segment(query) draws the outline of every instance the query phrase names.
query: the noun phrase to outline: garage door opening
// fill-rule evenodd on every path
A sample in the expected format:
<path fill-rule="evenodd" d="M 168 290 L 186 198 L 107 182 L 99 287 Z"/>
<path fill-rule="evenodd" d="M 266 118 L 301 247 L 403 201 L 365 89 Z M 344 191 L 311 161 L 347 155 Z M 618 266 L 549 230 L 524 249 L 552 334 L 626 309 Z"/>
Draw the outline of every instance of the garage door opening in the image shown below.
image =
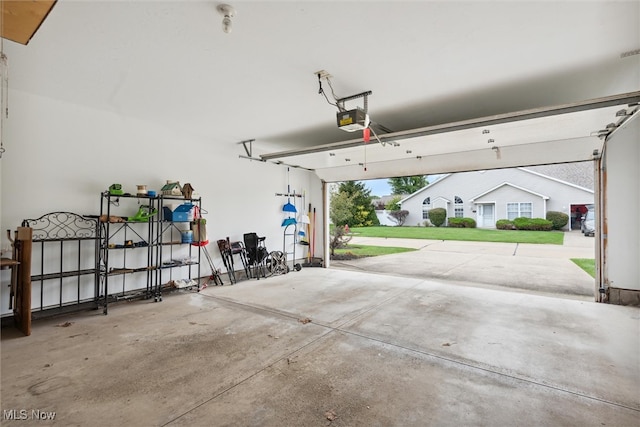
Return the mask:
<path fill-rule="evenodd" d="M 387 200 L 386 206 L 409 212 L 403 226 L 393 222 L 390 210 L 376 209 L 382 226 L 364 228 L 352 227 L 350 247 L 373 246 L 411 248 L 413 252 L 395 253 L 379 257 L 348 259 L 342 256 L 331 262 L 332 267 L 358 269 L 428 279 L 441 279 L 477 286 L 503 288 L 516 291 L 558 295 L 593 302 L 595 279 L 595 238 L 583 238 L 576 215 L 594 205 L 594 162 L 579 162 L 564 164 L 463 172 L 427 177 L 429 183 L 411 194 L 391 195 L 380 193 L 391 188 L 379 185 L 382 180 L 360 181 L 372 194 L 373 207 L 385 207 L 377 200 Z M 554 214 L 566 220 L 557 231 L 529 231 L 511 230 L 503 224 L 512 224 L 516 218 L 542 222 Z M 429 220 L 429 212 L 435 209 L 445 210 L 445 222 L 437 228 Z M 388 201 L 400 199 L 396 206 L 390 206 Z"/>
<path fill-rule="evenodd" d="M 364 144 L 361 138 L 260 156 L 263 160 L 281 162 L 313 170 L 324 183 L 437 173 L 503 169 L 590 161 L 594 163 L 596 220 L 601 233 L 595 235 L 596 283 L 594 290 L 595 299 L 602 302 L 640 305 L 640 265 L 636 262 L 640 253 L 640 226 L 637 221 L 640 194 L 637 164 L 640 160 L 640 152 L 637 142 L 640 138 L 640 92 L 636 91 L 568 104 L 497 115 L 381 135 L 376 143 Z M 505 184 L 463 202 L 486 206 L 497 193 L 517 190 L 515 186 Z M 528 207 L 520 200 L 511 200 L 510 211 L 520 213 Z M 531 194 L 536 193 L 543 205 L 546 195 L 543 191 L 527 188 Z M 568 201 L 567 210 L 572 205 L 584 204 L 583 200 Z M 499 206 L 495 204 L 496 217 L 500 217 Z M 328 241 L 328 227 L 325 227 L 325 241 Z M 325 260 L 329 250 L 325 244 Z"/>

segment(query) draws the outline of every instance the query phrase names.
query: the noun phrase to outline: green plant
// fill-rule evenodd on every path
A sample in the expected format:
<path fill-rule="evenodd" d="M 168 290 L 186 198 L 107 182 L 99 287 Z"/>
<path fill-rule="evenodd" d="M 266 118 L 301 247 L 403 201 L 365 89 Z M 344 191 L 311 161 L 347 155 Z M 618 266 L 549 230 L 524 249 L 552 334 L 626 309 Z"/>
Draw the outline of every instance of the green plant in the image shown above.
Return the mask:
<path fill-rule="evenodd" d="M 434 208 L 428 211 L 428 216 L 430 221 L 434 226 L 438 227 L 442 226 L 445 222 L 446 221 L 446 217 L 447 211 L 443 208 Z"/>
<path fill-rule="evenodd" d="M 476 221 L 472 218 L 465 217 L 461 218 L 449 218 L 448 222 L 448 226 L 450 227 L 459 228 L 475 228 L 476 226 Z"/>
<path fill-rule="evenodd" d="M 351 240 L 352 236 L 346 234 L 345 226 L 334 226 L 330 231 L 331 238 L 330 239 L 330 249 L 332 257 L 336 251 L 334 250 L 345 247 L 347 243 Z"/>
<path fill-rule="evenodd" d="M 496 222 L 496 228 L 500 230 L 515 230 L 515 225 L 514 227 L 513 221 L 506 219 L 501 219 Z"/>
<path fill-rule="evenodd" d="M 392 194 L 411 194 L 429 184 L 426 176 L 418 175 L 420 176 L 413 176 L 401 177 L 389 178 L 387 183 L 391 186 Z"/>
<path fill-rule="evenodd" d="M 546 214 L 546 219 L 552 222 L 552 228 L 555 230 L 561 230 L 565 226 L 566 226 L 569 220 L 569 216 L 563 212 L 553 211 L 548 211 Z"/>
<path fill-rule="evenodd" d="M 408 215 L 409 215 L 409 211 L 405 210 L 397 210 L 390 212 L 390 216 L 395 220 L 397 225 L 400 226 L 404 225 L 404 223 Z"/>
<path fill-rule="evenodd" d="M 401 209 L 399 202 L 399 201 L 403 199 L 399 196 L 395 196 L 384 206 L 385 210 L 392 211 L 397 211 Z"/>
<path fill-rule="evenodd" d="M 385 255 L 413 251 L 417 250 L 412 248 L 390 247 L 385 246 L 353 245 L 350 244 L 345 247 L 334 250 L 336 255 L 350 255 L 356 257 L 365 257 Z"/>
<path fill-rule="evenodd" d="M 552 228 L 552 222 L 541 218 L 531 218 L 519 217 L 515 218 L 513 222 L 516 229 L 519 230 L 547 231 L 550 231 Z"/>
<path fill-rule="evenodd" d="M 351 215 L 348 219 L 346 223 L 349 227 L 362 226 L 379 225 L 379 221 L 372 203 L 372 197 L 370 194 L 370 190 L 366 188 L 364 183 L 353 181 L 341 182 L 338 188 L 337 193 L 344 193 L 348 194 L 352 203 L 350 207 L 351 211 Z"/>
<path fill-rule="evenodd" d="M 332 223 L 336 226 L 342 226 L 352 221 L 352 213 L 355 209 L 353 200 L 353 196 L 346 192 L 333 191 L 330 196 L 330 206 L 329 217 Z"/>

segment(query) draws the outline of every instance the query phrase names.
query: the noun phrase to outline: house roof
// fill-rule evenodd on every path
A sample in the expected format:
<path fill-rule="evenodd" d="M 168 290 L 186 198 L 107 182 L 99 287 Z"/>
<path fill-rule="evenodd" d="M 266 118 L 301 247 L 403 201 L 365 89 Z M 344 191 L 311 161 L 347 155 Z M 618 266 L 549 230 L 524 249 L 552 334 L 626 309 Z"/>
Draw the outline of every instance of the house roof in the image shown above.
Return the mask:
<path fill-rule="evenodd" d="M 594 192 L 593 187 L 590 188 L 584 187 L 553 176 L 550 176 L 535 170 L 531 170 L 531 168 L 517 168 L 523 171 L 557 182 L 582 190 L 593 193 Z M 566 165 L 546 165 L 547 167 L 552 166 L 556 166 L 556 168 L 552 169 L 548 169 L 553 173 L 562 174 L 562 168 L 557 168 L 557 166 L 564 166 Z M 591 169 L 591 181 L 593 186 L 593 172 Z M 579 175 L 574 175 L 574 179 L 579 179 Z M 587 182 L 589 181 L 583 178 L 582 182 Z M 592 164 L 592 162 L 579 162 L 584 163 Z M 573 165 L 571 164 L 565 164 L 568 165 Z"/>
<path fill-rule="evenodd" d="M 446 174 L 441 177 L 435 181 L 409 195 L 405 197 L 401 200 L 398 202 L 401 204 L 405 201 L 416 196 L 417 195 L 425 191 L 448 177 L 452 175 L 453 174 Z"/>
<path fill-rule="evenodd" d="M 504 182 L 470 199 L 470 202 L 474 202 L 475 200 L 488 194 L 504 186 L 509 186 L 528 193 L 535 195 L 544 199 L 544 200 L 548 200 L 550 197 L 533 191 L 523 187 L 508 182 Z"/>
<path fill-rule="evenodd" d="M 580 162 L 576 163 L 572 163 L 556 165 L 548 165 L 540 167 L 531 167 L 527 168 L 521 167 L 515 169 L 552 181 L 591 193 L 594 193 L 594 189 L 576 184 L 575 182 L 583 182 L 588 184 L 589 180 L 588 176 L 591 175 L 591 181 L 593 181 L 592 162 Z M 456 174 L 446 174 L 439 179 L 422 188 L 402 199 L 399 203 L 401 204 L 440 183 L 445 179 Z M 473 198 L 476 199 L 506 184 L 511 186 L 547 199 L 550 197 L 527 189 L 511 182 L 505 181 L 505 182 Z M 544 170 L 554 174 L 553 176 L 547 175 L 540 171 Z M 572 182 L 559 178 L 564 177 L 570 178 Z M 459 172 L 463 174 L 469 172 Z"/>

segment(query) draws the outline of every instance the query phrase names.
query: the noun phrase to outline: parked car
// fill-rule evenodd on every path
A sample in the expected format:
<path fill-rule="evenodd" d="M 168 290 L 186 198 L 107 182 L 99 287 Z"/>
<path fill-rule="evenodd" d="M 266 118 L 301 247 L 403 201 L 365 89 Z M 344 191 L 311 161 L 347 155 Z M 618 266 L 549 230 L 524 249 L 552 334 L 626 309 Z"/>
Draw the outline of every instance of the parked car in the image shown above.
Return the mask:
<path fill-rule="evenodd" d="M 581 224 L 581 229 L 582 233 L 586 236 L 595 236 L 595 210 L 590 208 L 582 219 Z"/>

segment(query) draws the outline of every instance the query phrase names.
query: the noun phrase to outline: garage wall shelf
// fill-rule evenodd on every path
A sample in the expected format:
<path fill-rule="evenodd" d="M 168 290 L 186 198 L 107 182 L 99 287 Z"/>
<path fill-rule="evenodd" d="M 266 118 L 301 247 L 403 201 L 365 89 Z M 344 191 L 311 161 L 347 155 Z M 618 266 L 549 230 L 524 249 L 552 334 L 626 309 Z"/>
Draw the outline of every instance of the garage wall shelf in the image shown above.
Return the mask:
<path fill-rule="evenodd" d="M 201 211 L 201 198 L 186 198 L 177 196 L 159 195 L 159 207 L 163 214 L 162 219 L 158 224 L 157 247 L 157 257 L 158 261 L 156 275 L 156 285 L 154 298 L 158 301 L 162 301 L 162 291 L 172 289 L 177 279 L 186 283 L 188 288 L 200 288 L 199 278 L 201 277 L 201 251 L 192 245 L 192 228 L 194 210 Z"/>
<path fill-rule="evenodd" d="M 115 195 L 107 191 L 101 194 L 100 222 L 104 225 L 100 228 L 100 249 L 98 254 L 99 278 L 98 286 L 102 300 L 104 314 L 107 314 L 109 302 L 115 300 L 154 297 L 157 289 L 154 272 L 158 267 L 158 226 L 159 198 L 146 195 Z M 128 278 L 132 275 L 138 276 L 134 278 Z"/>

